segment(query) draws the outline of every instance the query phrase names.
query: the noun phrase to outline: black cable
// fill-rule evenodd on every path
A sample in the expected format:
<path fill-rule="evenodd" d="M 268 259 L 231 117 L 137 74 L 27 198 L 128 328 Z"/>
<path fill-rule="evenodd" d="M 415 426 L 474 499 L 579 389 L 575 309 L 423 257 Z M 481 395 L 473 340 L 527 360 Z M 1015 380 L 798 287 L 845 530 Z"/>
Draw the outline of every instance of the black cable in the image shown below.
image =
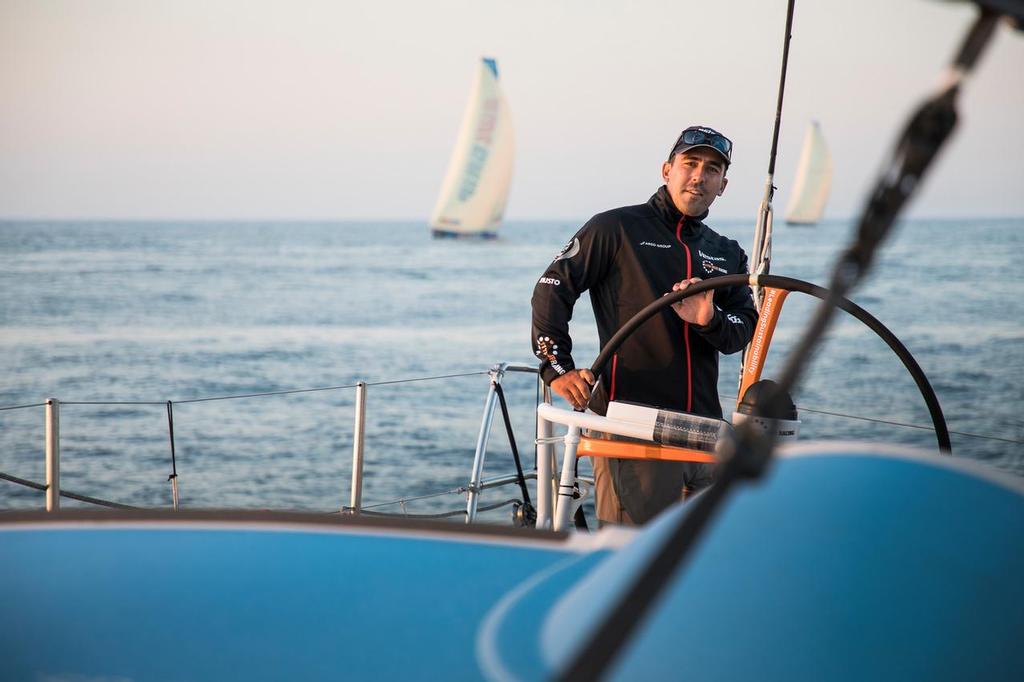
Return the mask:
<path fill-rule="evenodd" d="M 23 486 L 32 488 L 39 491 L 45 492 L 48 489 L 46 485 L 38 483 L 1 472 L 0 473 L 0 479 L 6 480 Z"/>
<path fill-rule="evenodd" d="M 524 505 L 532 507 L 523 469 L 512 427 L 509 412 L 504 394 L 503 389 L 500 383 L 495 383 L 495 388 L 498 398 L 517 473 L 517 482 L 521 490 Z"/>

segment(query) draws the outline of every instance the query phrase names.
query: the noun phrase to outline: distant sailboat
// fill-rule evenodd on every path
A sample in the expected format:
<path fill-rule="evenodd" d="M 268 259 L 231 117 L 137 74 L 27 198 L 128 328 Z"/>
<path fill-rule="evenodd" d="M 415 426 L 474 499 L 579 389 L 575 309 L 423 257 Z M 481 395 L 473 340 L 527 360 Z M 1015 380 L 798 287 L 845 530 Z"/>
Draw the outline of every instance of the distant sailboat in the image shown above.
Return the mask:
<path fill-rule="evenodd" d="M 514 149 L 514 141 L 509 108 L 499 84 L 496 60 L 483 58 L 463 119 L 460 131 L 431 221 L 432 234 L 436 237 L 458 237 L 463 236 L 494 237 L 504 214 L 511 180 Z"/>
<path fill-rule="evenodd" d="M 791 196 L 785 212 L 786 223 L 810 225 L 818 222 L 823 213 L 830 189 L 833 169 L 832 158 L 817 122 L 811 122 L 806 131 Z"/>

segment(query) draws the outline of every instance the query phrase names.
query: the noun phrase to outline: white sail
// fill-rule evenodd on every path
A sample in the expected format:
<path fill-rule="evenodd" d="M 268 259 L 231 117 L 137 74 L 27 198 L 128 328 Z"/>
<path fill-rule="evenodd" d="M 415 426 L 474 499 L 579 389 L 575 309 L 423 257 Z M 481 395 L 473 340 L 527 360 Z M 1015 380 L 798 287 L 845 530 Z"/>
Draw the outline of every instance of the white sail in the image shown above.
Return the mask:
<path fill-rule="evenodd" d="M 813 224 L 819 221 L 823 213 L 831 185 L 833 167 L 831 155 L 817 122 L 811 122 L 805 134 L 797 171 L 793 185 L 793 190 L 786 208 L 785 218 L 788 223 Z"/>
<path fill-rule="evenodd" d="M 479 71 L 465 111 L 460 131 L 440 194 L 431 219 L 431 227 L 435 235 L 493 235 L 502 219 L 507 201 L 512 173 L 514 142 L 509 107 L 499 85 L 496 61 L 484 57 L 481 62 Z"/>

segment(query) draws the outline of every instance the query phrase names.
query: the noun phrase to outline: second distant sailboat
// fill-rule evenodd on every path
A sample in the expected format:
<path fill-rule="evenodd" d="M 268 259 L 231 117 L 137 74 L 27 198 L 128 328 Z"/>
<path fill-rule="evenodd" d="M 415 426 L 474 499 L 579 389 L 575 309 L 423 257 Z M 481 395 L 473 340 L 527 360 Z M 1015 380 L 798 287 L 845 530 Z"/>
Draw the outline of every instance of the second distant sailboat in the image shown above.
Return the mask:
<path fill-rule="evenodd" d="M 459 134 L 431 221 L 432 234 L 436 237 L 494 237 L 502 219 L 507 202 L 512 173 L 514 142 L 509 108 L 499 84 L 496 60 L 484 58 L 468 102 Z"/>
<path fill-rule="evenodd" d="M 818 123 L 814 121 L 809 125 L 805 134 L 801 153 L 791 195 L 785 213 L 786 223 L 801 225 L 813 225 L 821 219 L 830 190 L 833 170 L 832 158 Z"/>

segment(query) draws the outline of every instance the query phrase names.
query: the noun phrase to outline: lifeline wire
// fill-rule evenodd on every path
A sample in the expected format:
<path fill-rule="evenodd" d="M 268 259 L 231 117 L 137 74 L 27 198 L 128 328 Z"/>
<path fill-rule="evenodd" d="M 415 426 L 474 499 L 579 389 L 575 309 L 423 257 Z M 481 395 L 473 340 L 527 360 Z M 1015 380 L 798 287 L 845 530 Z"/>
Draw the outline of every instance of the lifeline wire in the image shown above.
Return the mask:
<path fill-rule="evenodd" d="M 135 509 L 136 507 L 120 503 L 113 502 L 64 490 L 60 490 L 60 496 L 79 501 L 107 507 L 125 509 Z M 47 486 L 43 484 L 20 478 L 6 473 L 0 472 L 0 479 L 6 480 L 16 484 L 35 489 L 44 492 L 47 490 Z"/>
<path fill-rule="evenodd" d="M 62 400 L 60 405 L 96 405 L 100 406 L 115 405 L 164 405 L 166 401 L 66 401 Z"/>
<path fill-rule="evenodd" d="M 41 407 L 46 405 L 46 403 L 35 403 L 37 404 L 18 405 L 14 406 L 0 407 L 0 411 L 4 411 L 21 409 L 30 408 Z"/>
<path fill-rule="evenodd" d="M 798 408 L 804 411 L 819 414 L 894 426 L 924 430 L 933 430 L 934 427 L 923 425 L 897 422 L 875 418 L 864 417 L 808 408 Z M 1014 444 L 1024 444 L 1024 441 L 1015 440 L 1001 437 L 961 432 L 953 430 L 949 430 L 949 434 L 1003 442 Z"/>
<path fill-rule="evenodd" d="M 216 401 L 316 392 L 330 391 L 357 388 L 355 384 L 324 387 L 262 392 L 255 393 L 176 400 L 178 404 Z M 486 375 L 486 371 L 472 372 L 382 381 L 376 382 L 366 382 L 366 386 L 379 386 L 419 382 L 462 377 Z M 61 405 L 165 405 L 167 401 L 67 401 L 62 400 Z M 42 406 L 46 403 L 0 408 L 0 410 Z"/>
<path fill-rule="evenodd" d="M 440 518 L 448 518 L 467 515 L 464 509 L 431 514 L 417 513 L 408 513 L 366 512 L 365 508 L 360 510 L 360 514 L 379 517 L 404 518 L 419 518 L 423 519 Z M 519 500 L 510 499 L 503 502 L 497 503 L 491 505 L 479 507 L 477 511 L 482 512 L 490 511 L 501 507 L 520 503 Z M 352 509 L 346 507 L 343 512 Z M 395 502 L 388 504 L 395 504 Z"/>
<path fill-rule="evenodd" d="M 799 411 L 848 419 L 921 430 L 934 431 L 933 426 L 901 422 L 828 411 L 806 407 L 801 405 L 796 405 Z M 995 436 L 948 430 L 950 434 L 967 437 L 1024 445 L 1024 441 Z M 723 394 L 719 394 L 719 398 L 723 398 L 735 402 L 736 396 Z"/>
<path fill-rule="evenodd" d="M 370 509 L 398 504 L 402 504 L 406 502 L 428 499 L 453 494 L 463 494 L 469 489 L 464 486 L 439 492 L 418 496 L 401 498 L 391 501 L 384 502 L 371 505 L 361 506 L 360 511 Z M 346 507 L 342 511 L 352 508 Z"/>

